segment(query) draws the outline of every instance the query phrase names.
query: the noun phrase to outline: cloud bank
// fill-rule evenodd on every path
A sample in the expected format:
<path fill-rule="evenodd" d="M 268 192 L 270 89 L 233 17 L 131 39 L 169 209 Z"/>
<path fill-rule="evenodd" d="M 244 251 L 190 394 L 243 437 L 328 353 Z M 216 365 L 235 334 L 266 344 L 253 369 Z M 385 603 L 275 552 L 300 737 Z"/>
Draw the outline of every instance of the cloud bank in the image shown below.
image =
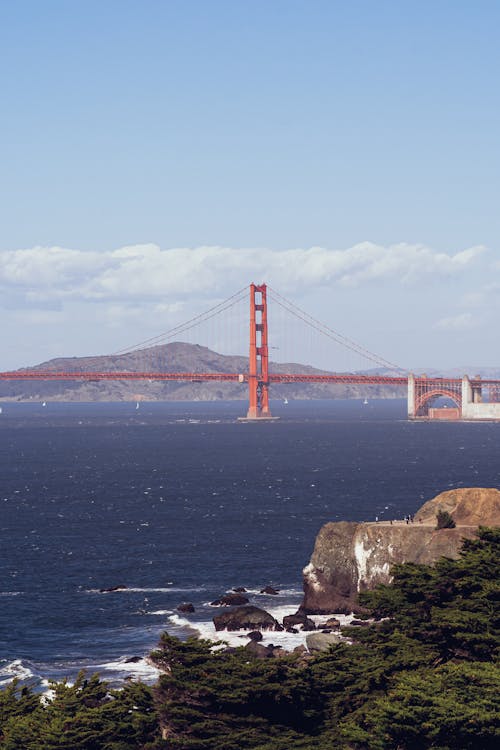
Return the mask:
<path fill-rule="evenodd" d="M 310 290 L 335 284 L 354 287 L 389 280 L 405 285 L 412 285 L 432 277 L 454 277 L 475 266 L 485 248 L 478 246 L 452 253 L 438 252 L 423 245 L 404 243 L 388 246 L 364 242 L 343 250 L 334 250 L 318 247 L 277 250 L 262 248 L 234 248 L 215 246 L 163 249 L 153 244 L 129 246 L 103 252 L 83 251 L 57 247 L 38 247 L 0 252 L 0 288 L 25 297 L 31 304 L 70 296 L 84 300 L 181 300 L 193 295 L 211 297 L 229 294 L 253 281 L 260 282 L 264 280 L 279 289 L 289 293 L 306 287 Z"/>
<path fill-rule="evenodd" d="M 314 316 L 370 349 L 381 353 L 385 358 L 410 368 L 443 363 L 457 364 L 457 352 L 464 353 L 479 364 L 489 364 L 492 349 L 486 332 L 494 329 L 498 308 L 499 268 L 495 268 L 495 258 L 481 246 L 442 252 L 421 244 L 403 243 L 385 246 L 366 241 L 342 250 L 319 247 L 285 249 L 208 246 L 163 249 L 154 243 L 128 246 L 101 252 L 42 246 L 0 252 L 0 301 L 4 324 L 4 343 L 0 369 L 11 369 L 58 356 L 116 351 L 173 328 L 255 282 L 265 282 Z M 281 357 L 300 335 L 296 326 L 280 329 L 278 308 L 272 310 L 277 320 L 274 330 L 275 356 Z M 285 356 L 304 358 L 319 367 L 353 369 L 351 364 L 325 362 L 324 342 L 317 343 L 309 354 L 295 351 Z M 248 327 L 246 300 L 231 318 L 231 325 Z M 242 350 L 233 345 L 226 353 L 242 353 L 246 344 L 239 331 L 234 338 Z M 223 352 L 215 325 L 211 340 L 201 342 Z"/>

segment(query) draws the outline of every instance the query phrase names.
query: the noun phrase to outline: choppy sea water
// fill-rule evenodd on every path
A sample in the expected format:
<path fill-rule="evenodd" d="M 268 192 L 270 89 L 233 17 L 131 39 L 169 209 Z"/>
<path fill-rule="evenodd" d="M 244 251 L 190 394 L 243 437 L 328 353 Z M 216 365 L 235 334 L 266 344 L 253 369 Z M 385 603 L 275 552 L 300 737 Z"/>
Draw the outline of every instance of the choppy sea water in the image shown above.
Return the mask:
<path fill-rule="evenodd" d="M 401 518 L 441 491 L 462 486 L 500 486 L 500 423 L 411 423 L 406 421 L 404 401 L 321 401 L 270 404 L 279 421 L 259 425 L 236 421 L 245 411 L 245 403 L 192 403 L 116 404 L 2 403 L 0 428 L 0 685 L 16 676 L 43 685 L 49 679 L 73 678 L 80 668 L 97 671 L 116 685 L 128 675 L 153 680 L 156 673 L 144 660 L 164 629 L 183 638 L 195 632 L 215 637 L 210 619 L 218 612 L 209 603 L 237 585 L 248 588 L 252 602 L 280 616 L 294 611 L 301 599 L 301 570 L 309 559 L 318 530 L 326 521 Z M 181 616 L 175 609 L 183 601 L 193 602 L 196 612 Z M 270 583 L 281 591 L 277 597 L 260 595 L 259 590 Z M 116 586 L 127 588 L 104 594 L 99 590 Z M 274 644 L 282 637 L 272 633 Z"/>

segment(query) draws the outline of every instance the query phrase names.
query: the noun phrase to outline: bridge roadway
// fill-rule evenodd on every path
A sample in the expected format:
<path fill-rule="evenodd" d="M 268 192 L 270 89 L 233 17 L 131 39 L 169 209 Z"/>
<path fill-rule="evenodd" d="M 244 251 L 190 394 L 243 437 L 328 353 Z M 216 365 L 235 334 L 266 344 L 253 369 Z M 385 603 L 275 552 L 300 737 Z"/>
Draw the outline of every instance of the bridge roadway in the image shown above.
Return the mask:
<path fill-rule="evenodd" d="M 407 388 L 408 419 L 474 419 L 500 422 L 500 380 L 463 377 L 457 378 L 415 376 L 411 373 L 392 376 L 345 373 L 325 374 L 267 373 L 267 378 L 256 368 L 252 374 L 248 373 L 112 371 L 61 371 L 28 369 L 5 372 L 0 372 L 0 381 L 73 381 L 92 382 L 116 380 L 133 381 L 188 382 L 192 383 L 211 382 L 229 382 L 247 384 L 249 392 L 249 408 L 247 420 L 272 419 L 269 408 L 268 391 L 271 384 L 313 383 L 355 385 L 383 385 Z M 433 403 L 441 396 L 448 398 L 456 405 L 452 408 L 433 408 Z M 265 404 L 258 401 L 259 395 L 265 394 Z"/>
<path fill-rule="evenodd" d="M 197 382 L 233 382 L 248 383 L 249 377 L 248 373 L 169 372 L 113 371 L 106 372 L 78 371 L 22 370 L 0 372 L 0 380 L 75 380 L 88 381 L 111 380 L 134 380 Z M 383 385 L 408 386 L 408 375 L 399 376 L 365 375 L 348 373 L 330 374 L 308 374 L 268 373 L 268 383 L 310 383 Z M 453 384 L 458 386 L 462 383 L 462 378 L 416 376 L 414 381 L 428 384 L 444 385 Z M 470 386 L 495 386 L 500 387 L 500 379 L 484 379 L 470 378 Z"/>

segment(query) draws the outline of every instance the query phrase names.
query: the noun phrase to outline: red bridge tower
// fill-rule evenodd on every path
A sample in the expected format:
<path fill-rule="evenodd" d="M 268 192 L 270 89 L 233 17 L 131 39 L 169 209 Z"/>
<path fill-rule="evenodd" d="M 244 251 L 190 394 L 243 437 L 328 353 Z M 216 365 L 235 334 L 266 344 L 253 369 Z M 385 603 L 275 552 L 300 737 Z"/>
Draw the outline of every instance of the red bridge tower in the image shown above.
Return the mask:
<path fill-rule="evenodd" d="M 265 284 L 259 285 L 252 283 L 250 287 L 250 336 L 248 381 L 249 385 L 249 408 L 247 414 L 247 419 L 271 418 L 269 407 L 268 341 L 267 301 Z"/>

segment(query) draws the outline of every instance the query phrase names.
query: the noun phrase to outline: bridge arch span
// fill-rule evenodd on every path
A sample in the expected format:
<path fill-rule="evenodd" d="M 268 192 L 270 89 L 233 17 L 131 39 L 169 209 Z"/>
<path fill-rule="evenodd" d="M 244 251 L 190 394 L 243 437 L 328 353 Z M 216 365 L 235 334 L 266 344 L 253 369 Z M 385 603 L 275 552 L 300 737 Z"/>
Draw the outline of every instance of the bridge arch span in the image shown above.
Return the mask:
<path fill-rule="evenodd" d="M 424 392 L 417 397 L 415 405 L 415 412 L 417 416 L 423 416 L 427 411 L 432 402 L 439 397 L 444 397 L 449 398 L 460 410 L 462 406 L 462 399 L 460 394 L 453 390 L 445 388 L 435 388 Z"/>

